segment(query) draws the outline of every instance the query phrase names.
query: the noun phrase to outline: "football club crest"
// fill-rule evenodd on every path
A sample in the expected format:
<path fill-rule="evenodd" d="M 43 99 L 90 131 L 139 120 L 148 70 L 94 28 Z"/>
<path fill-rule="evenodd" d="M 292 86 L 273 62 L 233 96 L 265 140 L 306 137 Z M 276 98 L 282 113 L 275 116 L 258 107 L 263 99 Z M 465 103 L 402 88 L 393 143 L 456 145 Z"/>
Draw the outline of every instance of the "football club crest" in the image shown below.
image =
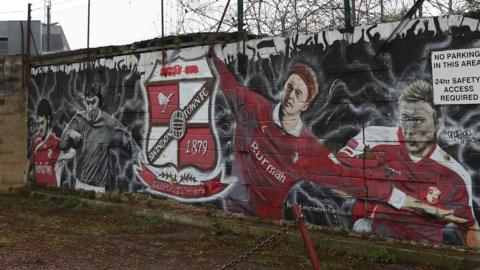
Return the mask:
<path fill-rule="evenodd" d="M 189 200 L 215 196 L 226 188 L 226 184 L 221 183 L 222 166 L 220 166 L 221 152 L 219 146 L 219 140 L 214 128 L 213 111 L 214 94 L 217 82 L 214 71 L 206 56 L 193 59 L 184 59 L 179 57 L 168 63 L 162 64 L 158 59 L 145 84 L 149 106 L 149 126 L 147 139 L 144 149 L 147 161 L 137 173 L 153 193 Z"/>
<path fill-rule="evenodd" d="M 429 187 L 428 192 L 426 197 L 428 202 L 431 204 L 437 204 L 440 196 L 441 195 L 441 191 L 438 188 L 434 187 Z"/>

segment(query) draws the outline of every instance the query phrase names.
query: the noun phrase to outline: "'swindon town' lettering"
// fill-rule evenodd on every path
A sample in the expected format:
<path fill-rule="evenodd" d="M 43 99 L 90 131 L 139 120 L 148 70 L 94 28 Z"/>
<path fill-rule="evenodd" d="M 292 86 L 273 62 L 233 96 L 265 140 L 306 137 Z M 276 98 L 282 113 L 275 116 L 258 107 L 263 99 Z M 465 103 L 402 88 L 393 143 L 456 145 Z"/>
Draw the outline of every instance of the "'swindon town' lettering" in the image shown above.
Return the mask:
<path fill-rule="evenodd" d="M 199 91 L 195 95 L 185 107 L 181 111 L 184 115 L 186 120 L 190 120 L 193 116 L 198 110 L 207 100 L 210 96 L 211 92 L 204 87 Z M 169 128 L 161 137 L 160 137 L 152 148 L 148 153 L 148 160 L 152 163 L 160 157 L 160 155 L 169 144 L 174 138 Z"/>
<path fill-rule="evenodd" d="M 286 178 L 285 174 L 281 171 L 269 160 L 264 156 L 258 148 L 258 143 L 255 141 L 253 141 L 250 146 L 250 149 L 256 160 L 258 160 L 261 166 L 262 167 L 271 175 L 278 181 L 281 183 L 284 183 Z"/>

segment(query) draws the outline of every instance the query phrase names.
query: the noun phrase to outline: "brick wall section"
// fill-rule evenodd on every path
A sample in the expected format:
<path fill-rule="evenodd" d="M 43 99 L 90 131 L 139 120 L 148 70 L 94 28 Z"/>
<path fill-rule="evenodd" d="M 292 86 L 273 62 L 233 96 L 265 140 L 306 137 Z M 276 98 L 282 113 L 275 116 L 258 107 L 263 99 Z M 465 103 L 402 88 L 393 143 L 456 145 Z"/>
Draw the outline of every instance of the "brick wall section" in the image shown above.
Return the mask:
<path fill-rule="evenodd" d="M 24 175 L 27 157 L 26 142 L 26 103 L 26 88 L 22 88 L 22 60 L 20 56 L 4 56 L 0 58 L 0 192 L 9 190 L 9 188 L 21 186 L 25 184 Z"/>

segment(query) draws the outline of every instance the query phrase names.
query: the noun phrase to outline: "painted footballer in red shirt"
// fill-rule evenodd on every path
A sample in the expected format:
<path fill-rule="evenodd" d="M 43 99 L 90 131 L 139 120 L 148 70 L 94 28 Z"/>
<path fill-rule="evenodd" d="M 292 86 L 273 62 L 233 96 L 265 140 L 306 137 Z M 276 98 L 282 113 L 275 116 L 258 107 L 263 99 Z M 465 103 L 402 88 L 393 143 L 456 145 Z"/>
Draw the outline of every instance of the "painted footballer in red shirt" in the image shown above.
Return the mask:
<path fill-rule="evenodd" d="M 479 247 L 479 236 L 478 225 L 472 210 L 472 185 L 469 173 L 454 159 L 436 144 L 436 132 L 438 128 L 441 114 L 440 108 L 432 103 L 433 91 L 431 84 L 421 80 L 410 83 L 402 92 L 399 105 L 400 117 L 400 127 L 381 127 L 375 126 L 367 127 L 359 134 L 348 142 L 346 146 L 335 156 L 347 167 L 365 168 L 365 180 L 368 187 L 376 186 L 381 188 L 369 193 L 369 201 L 357 201 L 356 206 L 357 213 L 363 211 L 366 218 L 358 219 L 353 228 L 358 231 L 372 232 L 388 237 L 426 241 L 446 245 L 445 233 L 448 228 L 456 228 L 461 234 L 460 241 L 453 244 L 465 244 L 470 247 Z M 388 203 L 381 202 L 388 198 Z"/>
<path fill-rule="evenodd" d="M 213 56 L 213 60 L 220 78 L 220 88 L 230 103 L 236 117 L 235 150 L 235 168 L 240 176 L 249 194 L 247 210 L 256 216 L 283 219 L 284 201 L 289 190 L 295 183 L 303 179 L 307 179 L 337 188 L 341 190 L 347 190 L 355 195 L 363 198 L 365 194 L 363 180 L 358 177 L 349 177 L 338 163 L 331 160 L 331 153 L 308 128 L 303 125 L 300 115 L 309 108 L 318 92 L 317 78 L 314 71 L 306 65 L 298 64 L 291 66 L 283 89 L 281 102 L 275 105 L 270 100 L 240 84 L 222 61 Z M 340 181 L 338 175 L 342 176 Z"/>
<path fill-rule="evenodd" d="M 58 166 L 57 161 L 60 154 L 59 145 L 60 140 L 51 129 L 52 114 L 52 110 L 49 103 L 46 99 L 42 99 L 38 106 L 36 120 L 38 130 L 33 139 L 30 158 L 30 168 L 34 170 L 34 181 L 39 184 L 50 186 L 59 186 L 60 177 L 57 177 Z"/>

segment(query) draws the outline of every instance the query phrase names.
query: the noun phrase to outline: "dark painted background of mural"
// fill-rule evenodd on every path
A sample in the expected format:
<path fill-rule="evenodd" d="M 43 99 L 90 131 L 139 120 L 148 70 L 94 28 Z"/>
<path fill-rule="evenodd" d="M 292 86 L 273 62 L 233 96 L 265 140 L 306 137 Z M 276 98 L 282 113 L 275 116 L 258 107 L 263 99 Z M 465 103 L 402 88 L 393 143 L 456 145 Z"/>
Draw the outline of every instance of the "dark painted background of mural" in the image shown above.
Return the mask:
<path fill-rule="evenodd" d="M 29 138 L 33 137 L 37 129 L 35 121 L 38 102 L 42 99 L 48 99 L 53 111 L 51 129 L 59 138 L 65 128 L 77 111 L 85 110 L 84 103 L 84 91 L 87 86 L 87 76 L 90 76 L 89 83 L 97 83 L 101 85 L 103 96 L 103 105 L 101 109 L 120 121 L 130 133 L 138 148 L 141 148 L 145 132 L 143 118 L 138 116 L 146 113 L 142 109 L 145 102 L 139 82 L 141 74 L 138 72 L 136 64 L 127 63 L 125 58 L 115 62 L 115 67 L 106 67 L 98 60 L 91 63 L 92 68 L 87 72 L 86 65 L 80 64 L 78 70 L 68 71 L 64 70 L 56 71 L 49 69 L 45 72 L 41 72 L 32 77 L 29 93 L 29 109 L 28 130 Z M 140 187 L 140 183 L 135 177 L 131 168 L 133 163 L 137 162 L 138 156 L 127 155 L 121 151 L 110 151 L 109 160 L 109 173 L 108 186 L 112 189 L 116 188 L 125 191 L 134 191 Z M 74 174 L 73 169 L 73 159 L 70 159 L 65 165 L 61 178 L 60 185 L 66 187 L 73 187 Z M 32 170 L 29 177 L 34 178 Z M 29 154 L 32 150 L 29 143 Z"/>
<path fill-rule="evenodd" d="M 449 27 L 444 26 L 449 18 L 420 20 L 413 21 L 390 42 L 384 46 L 392 28 L 378 26 L 358 27 L 354 36 L 337 32 L 325 32 L 310 36 L 296 36 L 247 42 L 245 54 L 237 54 L 233 44 L 216 45 L 214 51 L 221 62 L 226 63 L 235 80 L 252 92 L 261 94 L 270 103 L 275 104 L 281 101 L 282 90 L 288 78 L 288 69 L 295 63 L 303 63 L 315 69 L 318 86 L 318 94 L 308 109 L 302 115 L 303 124 L 335 155 L 348 141 L 367 127 L 374 126 L 397 127 L 399 123 L 398 99 L 403 88 L 415 80 L 432 81 L 431 51 L 480 47 L 480 35 L 478 21 L 456 16 L 457 21 Z M 118 150 L 109 151 L 109 179 L 106 187 L 131 192 L 149 192 L 156 196 L 172 198 L 187 203 L 215 202 L 220 207 L 249 214 L 256 214 L 251 183 L 246 183 L 239 171 L 250 168 L 240 168 L 235 153 L 249 150 L 240 149 L 235 132 L 241 125 L 237 110 L 224 89 L 215 89 L 209 103 L 214 121 L 210 126 L 218 139 L 222 174 L 221 189 L 211 191 L 221 185 L 202 184 L 209 187 L 203 197 L 185 197 L 153 191 L 136 171 L 136 167 L 148 163 L 142 153 L 145 148 L 150 125 L 148 103 L 145 84 L 151 75 L 148 69 L 139 66 L 149 61 L 153 65 L 156 55 L 134 55 L 94 61 L 88 73 L 85 64 L 53 66 L 32 69 L 32 76 L 29 98 L 29 137 L 31 141 L 38 128 L 35 121 L 38 101 L 43 98 L 49 101 L 53 110 L 52 130 L 60 137 L 76 112 L 84 110 L 84 92 L 93 81 L 100 85 L 103 98 L 101 109 L 121 122 L 137 150 L 130 155 Z M 460 163 L 471 175 L 475 215 L 480 218 L 478 199 L 480 178 L 480 146 L 480 105 L 445 105 L 443 109 L 443 124 L 438 132 L 438 145 Z M 301 179 L 294 180 L 297 184 L 289 194 L 290 199 L 295 198 L 303 205 L 308 219 L 315 224 L 343 227 L 351 229 L 356 217 L 352 217 L 352 209 L 355 199 L 333 192 L 330 185 L 323 187 Z M 62 171 L 61 186 L 74 187 L 73 159 L 69 160 Z M 213 76 L 220 82 L 224 75 L 216 65 L 217 75 L 207 47 L 198 47 L 199 55 L 207 56 Z M 174 63 L 175 56 L 182 55 L 182 50 L 171 52 L 166 63 Z M 463 244 L 454 240 L 449 243 L 444 236 L 443 244 Z M 324 209 L 320 212 L 311 210 L 316 207 Z M 278 219 L 277 214 L 264 214 Z M 416 240 L 430 240 L 412 236 Z M 172 181 L 171 185 L 182 184 Z M 282 203 L 286 198 L 278 198 Z"/>

